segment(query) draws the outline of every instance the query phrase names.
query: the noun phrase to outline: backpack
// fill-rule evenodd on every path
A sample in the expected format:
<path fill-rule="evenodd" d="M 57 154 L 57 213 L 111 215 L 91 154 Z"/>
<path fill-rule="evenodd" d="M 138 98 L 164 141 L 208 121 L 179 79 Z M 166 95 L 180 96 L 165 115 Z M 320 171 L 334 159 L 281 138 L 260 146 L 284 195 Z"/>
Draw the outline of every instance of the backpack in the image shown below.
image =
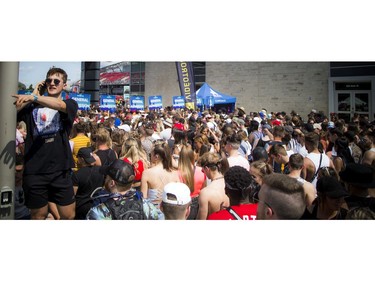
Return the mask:
<path fill-rule="evenodd" d="M 267 144 L 271 141 L 270 140 L 268 141 L 264 141 L 261 137 L 258 142 L 256 147 L 263 147 L 264 148 L 266 144 Z"/>
<path fill-rule="evenodd" d="M 111 213 L 113 220 L 143 220 L 147 219 L 144 213 L 143 208 L 143 201 L 141 193 L 135 191 L 131 191 L 124 195 L 116 197 L 117 201 L 115 198 L 110 198 L 104 202 L 104 203 Z"/>
<path fill-rule="evenodd" d="M 92 206 L 95 207 L 106 201 L 111 198 L 116 197 L 118 196 L 116 195 L 114 195 L 102 187 L 98 187 L 93 191 L 88 199 L 88 201 L 92 202 Z"/>

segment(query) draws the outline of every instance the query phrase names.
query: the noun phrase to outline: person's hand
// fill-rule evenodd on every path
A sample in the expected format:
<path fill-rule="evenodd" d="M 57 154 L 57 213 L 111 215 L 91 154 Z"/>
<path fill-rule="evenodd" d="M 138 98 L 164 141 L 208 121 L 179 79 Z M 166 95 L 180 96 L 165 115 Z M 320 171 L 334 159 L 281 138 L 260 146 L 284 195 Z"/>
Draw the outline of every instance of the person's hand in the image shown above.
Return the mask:
<path fill-rule="evenodd" d="M 34 100 L 34 96 L 32 95 L 12 95 L 12 97 L 16 98 L 16 100 L 13 104 L 15 105 L 17 110 L 22 108 L 26 105 L 33 102 Z"/>
<path fill-rule="evenodd" d="M 34 89 L 33 92 L 34 95 L 40 96 L 44 95 L 44 93 L 46 89 L 46 83 L 43 79 L 43 81 L 39 82 Z"/>

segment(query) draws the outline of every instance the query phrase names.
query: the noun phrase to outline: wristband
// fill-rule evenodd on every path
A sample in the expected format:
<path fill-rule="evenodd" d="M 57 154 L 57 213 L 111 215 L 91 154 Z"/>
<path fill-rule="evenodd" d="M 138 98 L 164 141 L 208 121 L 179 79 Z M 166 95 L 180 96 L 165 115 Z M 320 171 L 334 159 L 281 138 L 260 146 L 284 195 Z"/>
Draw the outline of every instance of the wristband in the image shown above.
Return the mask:
<path fill-rule="evenodd" d="M 34 99 L 33 101 L 35 102 L 38 101 L 38 96 L 37 95 L 33 95 Z"/>

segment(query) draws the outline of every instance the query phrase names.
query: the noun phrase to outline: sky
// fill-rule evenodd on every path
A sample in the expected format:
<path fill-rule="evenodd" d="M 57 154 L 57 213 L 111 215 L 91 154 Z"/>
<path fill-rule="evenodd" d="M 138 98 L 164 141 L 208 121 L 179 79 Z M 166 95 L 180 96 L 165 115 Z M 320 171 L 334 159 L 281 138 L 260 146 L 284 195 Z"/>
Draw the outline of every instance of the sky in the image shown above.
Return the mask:
<path fill-rule="evenodd" d="M 19 82 L 25 84 L 27 88 L 31 85 L 29 84 L 35 85 L 39 82 L 45 79 L 45 75 L 52 66 L 58 67 L 63 69 L 67 72 L 68 76 L 68 85 L 72 85 L 76 81 L 80 80 L 81 76 L 81 61 L 45 61 L 41 62 L 33 61 L 21 61 L 19 65 Z M 118 62 L 116 61 L 104 61 L 100 63 L 102 67 Z"/>

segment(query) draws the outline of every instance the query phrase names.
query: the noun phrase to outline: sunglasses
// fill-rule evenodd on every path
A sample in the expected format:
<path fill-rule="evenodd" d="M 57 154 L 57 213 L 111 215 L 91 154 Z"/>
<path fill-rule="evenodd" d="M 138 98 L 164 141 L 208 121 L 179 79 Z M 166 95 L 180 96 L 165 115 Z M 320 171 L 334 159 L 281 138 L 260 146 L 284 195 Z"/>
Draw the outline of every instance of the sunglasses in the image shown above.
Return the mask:
<path fill-rule="evenodd" d="M 57 79 L 53 79 L 47 78 L 45 81 L 47 85 L 50 85 L 52 82 L 53 80 L 54 85 L 57 86 L 60 84 L 61 80 Z"/>

